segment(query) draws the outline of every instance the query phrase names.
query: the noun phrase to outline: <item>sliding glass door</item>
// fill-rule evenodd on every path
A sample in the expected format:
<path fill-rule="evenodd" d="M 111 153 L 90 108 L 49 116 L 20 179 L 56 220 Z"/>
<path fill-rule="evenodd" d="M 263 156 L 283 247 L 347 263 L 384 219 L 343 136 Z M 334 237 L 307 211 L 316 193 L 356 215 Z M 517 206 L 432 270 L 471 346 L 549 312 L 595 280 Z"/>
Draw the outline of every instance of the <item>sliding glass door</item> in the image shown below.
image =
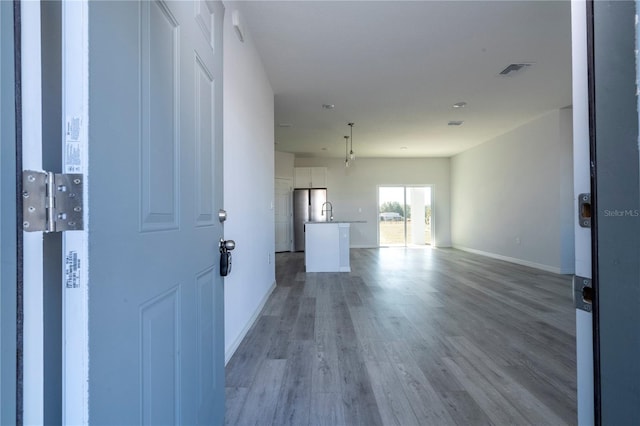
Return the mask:
<path fill-rule="evenodd" d="M 431 216 L 432 208 L 431 186 L 380 186 L 378 192 L 379 246 L 386 246 L 419 247 L 431 244 L 431 237 L 432 221 Z"/>

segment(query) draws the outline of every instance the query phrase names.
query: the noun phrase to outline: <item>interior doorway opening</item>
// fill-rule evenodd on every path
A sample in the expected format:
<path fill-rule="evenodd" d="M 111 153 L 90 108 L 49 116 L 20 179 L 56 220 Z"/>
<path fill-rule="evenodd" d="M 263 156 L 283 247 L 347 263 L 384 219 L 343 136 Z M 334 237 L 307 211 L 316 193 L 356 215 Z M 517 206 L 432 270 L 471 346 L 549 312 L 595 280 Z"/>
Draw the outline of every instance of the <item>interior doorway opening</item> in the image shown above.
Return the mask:
<path fill-rule="evenodd" d="M 378 243 L 380 247 L 421 247 L 430 246 L 432 242 L 432 229 L 433 225 L 432 214 L 432 186 L 423 186 L 379 186 L 378 191 Z"/>

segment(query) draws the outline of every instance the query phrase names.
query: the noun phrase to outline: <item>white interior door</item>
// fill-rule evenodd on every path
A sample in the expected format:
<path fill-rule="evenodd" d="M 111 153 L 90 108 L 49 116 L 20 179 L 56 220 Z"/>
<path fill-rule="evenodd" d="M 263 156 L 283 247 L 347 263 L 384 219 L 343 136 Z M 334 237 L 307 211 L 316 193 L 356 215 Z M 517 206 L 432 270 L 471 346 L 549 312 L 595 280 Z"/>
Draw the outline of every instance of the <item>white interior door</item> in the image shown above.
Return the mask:
<path fill-rule="evenodd" d="M 292 183 L 290 179 L 275 178 L 275 207 L 274 211 L 275 221 L 275 251 L 279 252 L 292 250 Z"/>
<path fill-rule="evenodd" d="M 69 85 L 80 85 L 75 95 L 88 99 L 88 109 L 74 109 L 72 98 L 66 108 L 66 151 L 76 147 L 80 155 L 86 147 L 88 199 L 88 264 L 76 261 L 70 241 L 65 247 L 65 257 L 71 257 L 71 274 L 80 278 L 68 281 L 65 298 L 66 362 L 65 383 L 85 400 L 86 410 L 73 412 L 73 394 L 65 392 L 67 422 L 82 421 L 99 424 L 223 424 L 224 415 L 223 282 L 218 269 L 218 243 L 224 233 L 217 214 L 222 202 L 222 3 L 215 1 L 115 1 L 82 3 L 84 10 L 71 11 L 79 2 L 70 2 L 65 29 L 81 22 L 76 38 L 66 33 L 69 42 L 88 43 L 78 46 L 87 61 L 87 72 L 66 80 L 65 94 L 74 93 Z M 73 333 L 70 320 L 85 315 L 86 332 Z M 77 364 L 70 363 L 76 349 L 80 356 Z M 89 387 L 83 390 L 82 374 Z"/>
<path fill-rule="evenodd" d="M 637 305 L 640 300 L 640 178 L 638 95 L 640 71 L 638 64 L 638 1 L 595 1 L 589 3 L 591 15 L 590 40 L 591 103 L 592 159 L 594 169 L 592 193 L 593 209 L 593 237 L 596 243 L 593 258 L 594 269 L 593 296 L 595 364 L 595 412 L 596 424 L 610 425 L 640 424 L 640 338 L 640 310 Z"/>

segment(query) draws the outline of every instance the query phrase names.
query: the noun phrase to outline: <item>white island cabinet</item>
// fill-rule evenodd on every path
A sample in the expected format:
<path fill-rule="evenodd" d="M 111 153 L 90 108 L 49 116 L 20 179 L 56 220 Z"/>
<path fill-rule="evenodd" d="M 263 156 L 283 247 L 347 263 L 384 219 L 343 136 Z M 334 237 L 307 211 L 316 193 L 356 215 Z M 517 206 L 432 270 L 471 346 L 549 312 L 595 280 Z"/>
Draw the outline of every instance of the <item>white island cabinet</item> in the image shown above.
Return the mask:
<path fill-rule="evenodd" d="M 307 222 L 305 225 L 305 260 L 306 272 L 350 272 L 349 248 L 350 246 L 350 222 Z"/>

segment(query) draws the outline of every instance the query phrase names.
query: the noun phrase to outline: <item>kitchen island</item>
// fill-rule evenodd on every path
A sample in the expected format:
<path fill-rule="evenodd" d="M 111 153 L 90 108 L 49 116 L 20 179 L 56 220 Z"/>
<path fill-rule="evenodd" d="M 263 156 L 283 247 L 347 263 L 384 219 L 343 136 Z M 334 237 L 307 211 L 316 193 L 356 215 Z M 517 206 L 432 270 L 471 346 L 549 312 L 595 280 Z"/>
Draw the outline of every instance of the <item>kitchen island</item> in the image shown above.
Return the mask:
<path fill-rule="evenodd" d="M 306 272 L 350 272 L 350 261 L 349 257 L 350 241 L 350 224 L 354 221 L 332 221 L 328 222 L 305 222 L 305 262 Z"/>

